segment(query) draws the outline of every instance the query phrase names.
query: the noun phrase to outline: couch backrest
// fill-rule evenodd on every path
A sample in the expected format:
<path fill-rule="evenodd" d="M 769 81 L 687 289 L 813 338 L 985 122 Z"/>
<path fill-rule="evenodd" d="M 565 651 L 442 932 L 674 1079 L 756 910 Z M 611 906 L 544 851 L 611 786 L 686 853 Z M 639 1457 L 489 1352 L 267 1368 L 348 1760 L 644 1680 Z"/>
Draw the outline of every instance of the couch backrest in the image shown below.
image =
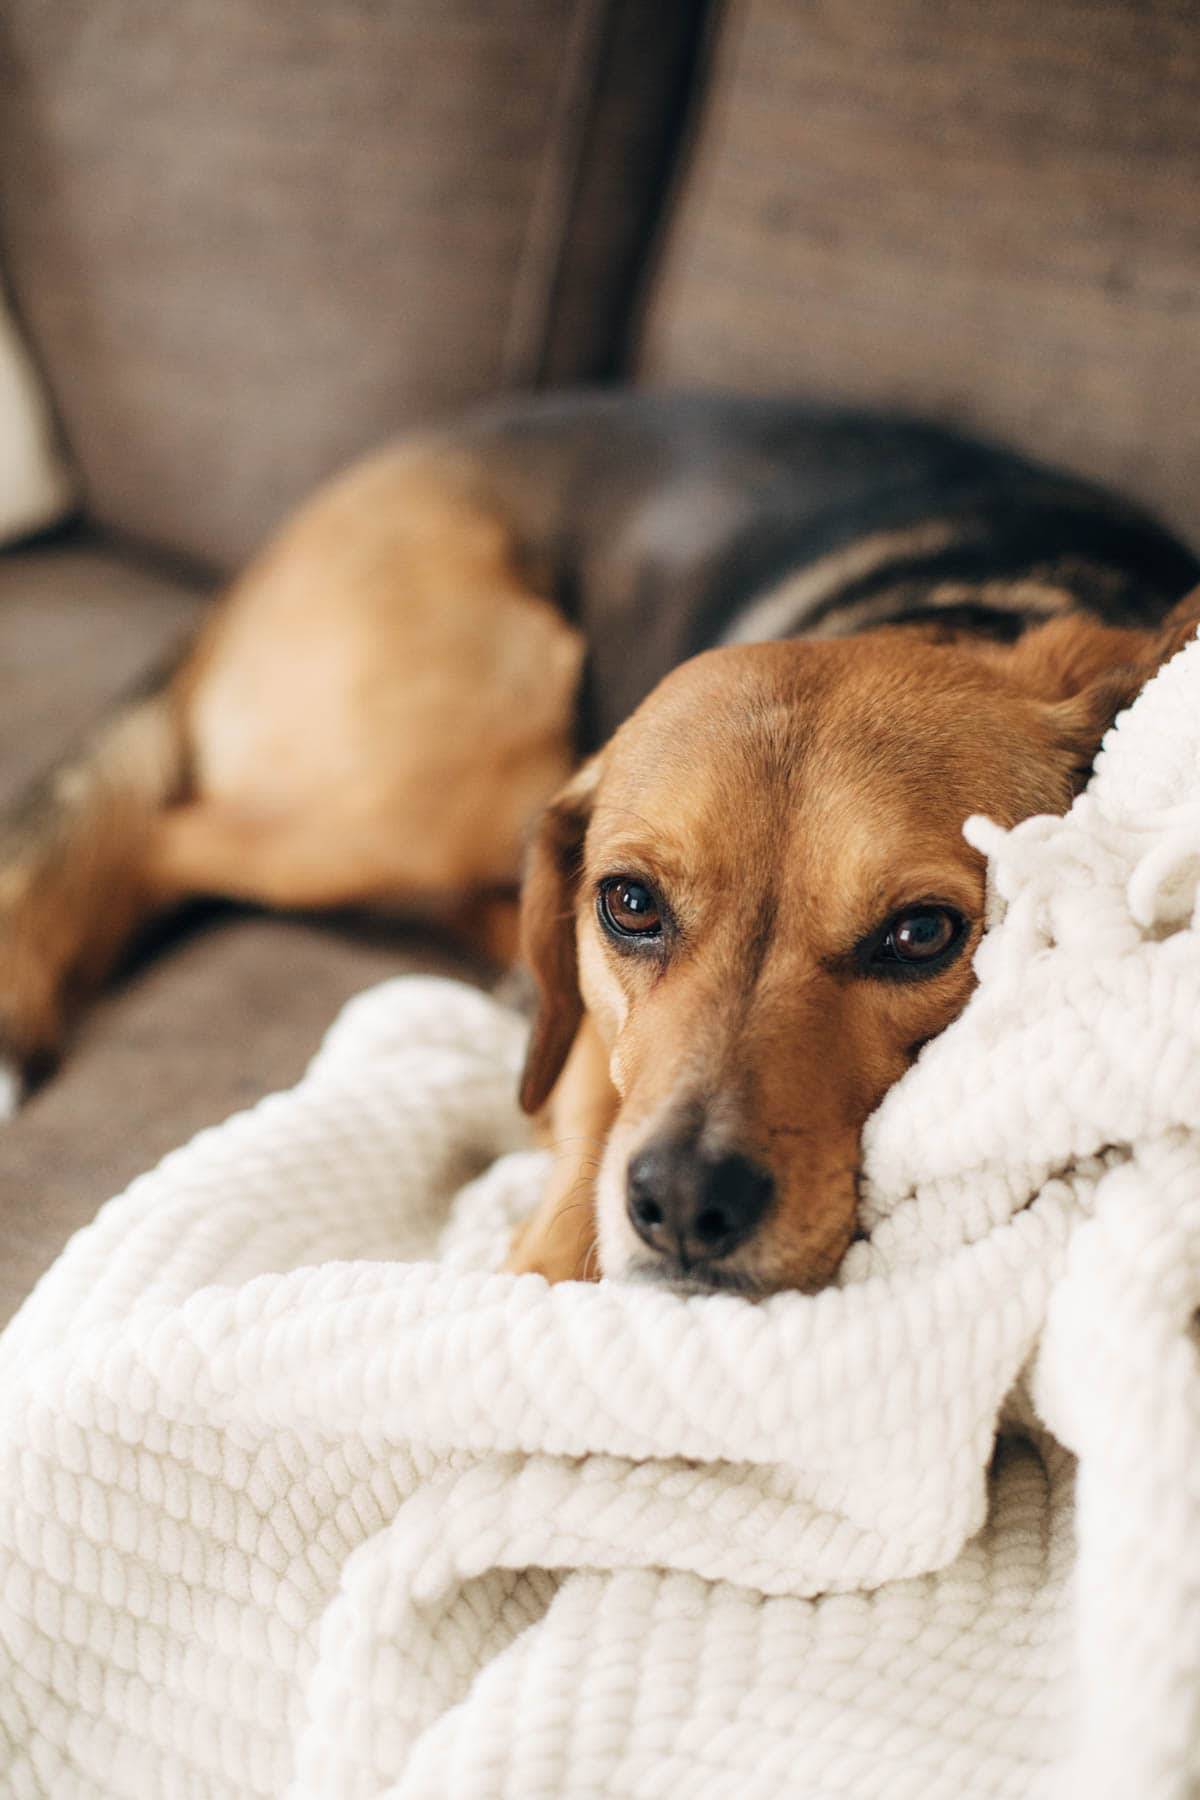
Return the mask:
<path fill-rule="evenodd" d="M 294 499 L 335 466 L 397 430 L 503 386 L 610 373 L 633 281 L 678 121 L 700 6 L 693 0 L 61 0 L 7 0 L 0 18 L 0 258 L 81 471 L 90 512 L 101 523 L 221 565 L 240 559 Z"/>
<path fill-rule="evenodd" d="M 694 147 L 648 301 L 634 363 L 642 380 L 784 389 L 895 404 L 966 424 L 1120 485 L 1200 541 L 1200 7 L 1175 0 L 728 0 Z"/>
<path fill-rule="evenodd" d="M 365 446 L 500 387 L 628 373 L 647 381 L 800 391 L 905 407 L 981 429 L 1142 496 L 1194 539 L 1200 535 L 1193 485 L 1200 462 L 1200 11 L 1187 0 L 683 0 L 288 0 L 7 0 L 0 17 L 0 254 L 99 522 L 221 565 L 236 562 L 307 487 Z M 710 21 L 708 80 L 694 84 L 689 156 L 660 215 L 696 39 Z M 626 330 L 637 277 L 646 284 L 637 329 Z M 657 219 L 659 245 L 647 280 L 642 253 Z"/>

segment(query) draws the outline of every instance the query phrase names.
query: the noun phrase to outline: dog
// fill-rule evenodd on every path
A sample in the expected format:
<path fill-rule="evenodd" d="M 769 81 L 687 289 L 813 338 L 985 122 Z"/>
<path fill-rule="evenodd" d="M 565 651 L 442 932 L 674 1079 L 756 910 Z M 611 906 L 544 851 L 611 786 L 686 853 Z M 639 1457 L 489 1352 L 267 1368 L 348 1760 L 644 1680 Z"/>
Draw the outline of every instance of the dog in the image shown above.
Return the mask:
<path fill-rule="evenodd" d="M 607 1274 L 752 1295 L 828 1283 L 855 1233 L 860 1130 L 885 1093 L 966 1004 L 983 921 L 984 866 L 961 832 L 973 812 L 1007 824 L 1069 806 L 1112 719 L 1200 618 L 1196 557 L 1144 514 L 1092 485 L 917 421 L 727 396 L 580 393 L 509 400 L 372 456 L 315 495 L 236 581 L 180 664 L 115 718 L 78 760 L 49 777 L 6 828 L 0 860 L 0 1050 L 23 1085 L 54 1061 L 72 1016 L 149 918 L 200 894 L 287 908 L 392 904 L 440 920 L 504 962 L 515 951 L 517 882 L 527 854 L 518 933 L 537 999 L 520 1100 L 556 1151 L 547 1193 L 515 1241 L 509 1266 L 559 1280 Z"/>

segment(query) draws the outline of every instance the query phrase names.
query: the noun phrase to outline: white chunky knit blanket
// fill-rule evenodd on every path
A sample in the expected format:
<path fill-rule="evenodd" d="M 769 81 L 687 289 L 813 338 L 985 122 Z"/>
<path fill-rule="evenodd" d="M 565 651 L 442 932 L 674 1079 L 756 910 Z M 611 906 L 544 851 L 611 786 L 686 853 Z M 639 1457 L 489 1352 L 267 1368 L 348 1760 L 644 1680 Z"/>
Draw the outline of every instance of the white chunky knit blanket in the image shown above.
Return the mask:
<path fill-rule="evenodd" d="M 991 856 L 996 922 L 979 955 L 980 988 L 963 1018 L 928 1049 L 868 1127 L 865 1242 L 832 1292 L 748 1302 L 489 1274 L 542 1173 L 511 1100 L 523 1033 L 520 1021 L 474 991 L 431 980 L 396 981 L 350 1005 L 299 1087 L 204 1135 L 138 1182 L 75 1239 L 0 1343 L 0 1738 L 5 1795 L 560 1797 L 1087 1796 L 1089 1800 L 1174 1800 L 1200 1792 L 1200 963 L 1200 643 L 1161 673 L 1111 736 L 1090 789 L 1066 819 L 969 829 Z"/>

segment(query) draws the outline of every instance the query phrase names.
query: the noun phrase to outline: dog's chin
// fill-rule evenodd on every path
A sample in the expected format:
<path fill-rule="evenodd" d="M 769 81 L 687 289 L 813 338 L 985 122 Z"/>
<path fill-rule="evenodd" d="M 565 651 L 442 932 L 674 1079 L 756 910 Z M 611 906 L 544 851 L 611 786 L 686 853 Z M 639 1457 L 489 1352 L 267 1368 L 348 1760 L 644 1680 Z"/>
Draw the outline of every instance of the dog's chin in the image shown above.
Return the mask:
<path fill-rule="evenodd" d="M 704 1266 L 686 1265 L 674 1259 L 663 1257 L 630 1259 L 626 1266 L 614 1273 L 614 1279 L 660 1288 L 684 1297 L 730 1294 L 750 1299 L 764 1298 L 766 1291 L 757 1280 L 732 1268 L 726 1269 L 718 1265 Z"/>

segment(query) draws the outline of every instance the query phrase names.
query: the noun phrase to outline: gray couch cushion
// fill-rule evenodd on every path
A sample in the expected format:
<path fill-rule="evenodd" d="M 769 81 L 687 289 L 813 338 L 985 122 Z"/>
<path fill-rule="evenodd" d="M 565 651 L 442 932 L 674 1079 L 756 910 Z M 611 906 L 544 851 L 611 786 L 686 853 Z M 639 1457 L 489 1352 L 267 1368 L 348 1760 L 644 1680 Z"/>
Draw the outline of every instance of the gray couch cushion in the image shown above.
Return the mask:
<path fill-rule="evenodd" d="M 50 381 L 95 519 L 224 565 L 240 560 L 301 493 L 354 454 L 404 427 L 505 385 L 590 376 L 611 366 L 641 244 L 655 209 L 699 7 L 695 0 L 302 0 L 268 7 L 249 0 L 10 0 L 0 21 L 0 259 Z"/>
<path fill-rule="evenodd" d="M 713 85 L 646 323 L 638 365 L 644 379 L 805 391 L 912 408 L 980 428 L 1113 483 L 1159 508 L 1186 533 L 1197 535 L 1196 472 L 1200 464 L 1200 12 L 1193 6 L 1126 0 L 1011 0 L 989 7 L 972 0 L 875 0 L 869 5 L 733 0 L 726 9 Z"/>
<path fill-rule="evenodd" d="M 102 719 L 116 701 L 179 651 L 203 614 L 204 594 L 188 582 L 85 539 L 47 542 L 35 547 L 0 553 L 0 805 L 5 805 Z"/>

